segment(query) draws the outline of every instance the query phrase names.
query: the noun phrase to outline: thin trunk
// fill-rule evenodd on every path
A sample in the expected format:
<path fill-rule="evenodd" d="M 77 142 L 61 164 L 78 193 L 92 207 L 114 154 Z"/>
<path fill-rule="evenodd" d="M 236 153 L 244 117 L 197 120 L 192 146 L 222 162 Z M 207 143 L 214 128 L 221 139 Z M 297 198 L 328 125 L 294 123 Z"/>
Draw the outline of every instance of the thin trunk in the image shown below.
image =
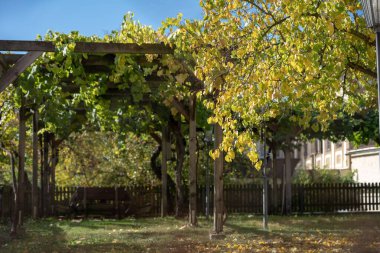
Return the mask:
<path fill-rule="evenodd" d="M 15 159 L 14 155 L 10 153 L 11 172 L 12 174 L 12 185 L 14 194 L 16 197 L 17 189 L 18 191 L 17 185 L 17 181 L 15 165 Z"/>
<path fill-rule="evenodd" d="M 22 225 L 23 221 L 24 201 L 24 192 L 25 160 L 25 153 L 26 131 L 26 109 L 23 107 L 24 103 L 24 99 L 22 99 L 22 106 L 19 111 L 19 133 L 18 156 L 19 160 L 18 169 L 18 181 L 17 190 L 15 196 L 15 205 L 11 229 L 11 235 L 16 235 L 18 227 Z"/>
<path fill-rule="evenodd" d="M 197 166 L 197 148 L 196 125 L 196 96 L 194 93 L 190 99 L 190 111 L 189 134 L 189 223 L 192 227 L 197 225 Z"/>
<path fill-rule="evenodd" d="M 162 174 L 161 170 L 161 166 L 158 165 L 158 161 L 157 160 L 159 156 L 162 151 L 161 144 L 162 144 L 160 141 L 159 145 L 160 144 L 154 152 L 151 157 L 150 165 L 153 172 L 159 181 L 160 179 L 161 181 Z M 175 192 L 176 185 L 172 178 L 171 179 L 170 175 L 167 175 L 168 183 L 168 206 L 172 208 L 175 197 L 172 193 Z"/>
<path fill-rule="evenodd" d="M 176 203 L 175 216 L 178 217 L 182 215 L 183 214 L 184 196 L 183 192 L 182 173 L 185 154 L 185 142 L 184 138 L 182 134 L 181 126 L 181 122 L 179 120 L 174 128 L 174 132 L 176 137 L 176 150 L 177 158 L 175 170 L 176 192 Z"/>
<path fill-rule="evenodd" d="M 161 217 L 163 217 L 167 216 L 168 212 L 168 207 L 167 202 L 168 198 L 167 197 L 168 193 L 167 184 L 167 162 L 169 147 L 168 138 L 169 140 L 169 132 L 167 126 L 164 126 L 162 132 L 162 146 L 161 167 L 161 179 L 162 187 L 161 208 Z"/>
<path fill-rule="evenodd" d="M 205 215 L 207 220 L 209 220 L 210 210 L 210 157 L 208 153 L 209 152 L 205 152 L 206 158 L 206 167 L 205 184 L 205 188 L 206 186 L 205 193 Z M 209 145 L 207 145 L 208 148 L 206 149 L 207 151 L 209 150 Z"/>
<path fill-rule="evenodd" d="M 14 200 L 15 205 L 15 209 L 17 209 L 17 181 L 15 167 L 15 157 L 13 153 L 5 148 L 5 144 L 4 146 L 1 142 L 0 144 L 0 149 L 4 151 L 9 157 L 10 161 L 11 172 L 12 176 L 12 184 Z M 11 222 L 12 220 L 11 228 L 11 236 L 16 235 L 17 229 L 17 222 L 14 222 L 17 220 L 17 216 L 14 216 L 18 213 L 16 212 L 15 211 L 12 215 L 12 216 Z"/>
<path fill-rule="evenodd" d="M 33 114 L 33 135 L 32 139 L 33 151 L 33 160 L 32 165 L 33 169 L 32 178 L 32 215 L 34 219 L 37 219 L 38 215 L 38 163 L 38 116 L 38 112 L 36 109 Z"/>
<path fill-rule="evenodd" d="M 286 148 L 284 152 L 285 154 L 285 214 L 291 214 L 292 207 L 291 204 L 292 200 L 291 191 L 291 169 L 292 171 L 291 164 L 291 152 L 289 148 Z"/>
<path fill-rule="evenodd" d="M 264 137 L 263 150 L 263 155 L 264 153 L 263 162 L 263 168 L 262 166 L 263 172 L 262 170 L 263 174 L 263 228 L 264 230 L 268 230 L 268 186 L 268 179 L 266 171 L 267 169 L 267 162 L 268 162 L 267 158 L 266 141 Z"/>
<path fill-rule="evenodd" d="M 26 135 L 26 110 L 24 107 L 20 109 L 19 120 L 19 145 L 18 149 L 19 157 L 18 184 L 18 201 L 19 199 L 18 208 L 18 224 L 20 227 L 23 223 L 24 208 L 25 190 L 25 157 Z"/>
<path fill-rule="evenodd" d="M 272 150 L 273 157 L 272 162 L 272 186 L 273 184 L 272 193 L 272 197 L 273 213 L 277 213 L 278 209 L 278 190 L 277 175 L 276 156 L 276 151 L 273 147 Z"/>
<path fill-rule="evenodd" d="M 215 159 L 214 164 L 214 218 L 213 233 L 218 234 L 223 233 L 223 222 L 224 210 L 223 187 L 223 168 L 224 158 L 223 151 L 221 151 L 219 157 Z M 215 149 L 219 148 L 219 146 L 222 142 L 223 138 L 223 129 L 219 124 L 215 124 Z"/>

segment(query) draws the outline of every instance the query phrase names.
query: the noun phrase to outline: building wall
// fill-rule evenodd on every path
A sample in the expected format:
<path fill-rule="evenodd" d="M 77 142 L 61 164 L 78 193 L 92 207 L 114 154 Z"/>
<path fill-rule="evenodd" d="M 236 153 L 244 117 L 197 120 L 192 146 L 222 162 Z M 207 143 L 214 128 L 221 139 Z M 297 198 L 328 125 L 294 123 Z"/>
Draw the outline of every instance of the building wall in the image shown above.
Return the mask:
<path fill-rule="evenodd" d="M 346 154 L 348 150 L 349 146 L 346 142 L 333 143 L 329 141 L 325 140 L 316 140 L 311 142 L 305 143 L 301 149 L 301 154 L 304 150 L 304 156 L 301 160 L 305 164 L 300 166 L 307 169 L 339 169 L 344 170 L 349 168 L 349 158 Z"/>
<path fill-rule="evenodd" d="M 361 182 L 380 182 L 380 174 L 379 153 L 377 152 L 369 152 L 366 154 L 352 154 L 351 157 L 351 167 L 353 171 L 357 170 L 356 181 Z"/>
<path fill-rule="evenodd" d="M 374 143 L 370 143 L 369 145 L 362 145 L 357 148 L 351 146 L 349 142 L 345 141 L 337 143 L 333 143 L 327 140 L 315 140 L 301 145 L 300 152 L 300 162 L 296 168 L 299 169 L 317 169 L 321 168 L 325 169 L 346 170 L 357 171 L 356 181 L 361 182 L 380 182 L 380 160 L 379 156 L 380 148 L 375 147 Z"/>

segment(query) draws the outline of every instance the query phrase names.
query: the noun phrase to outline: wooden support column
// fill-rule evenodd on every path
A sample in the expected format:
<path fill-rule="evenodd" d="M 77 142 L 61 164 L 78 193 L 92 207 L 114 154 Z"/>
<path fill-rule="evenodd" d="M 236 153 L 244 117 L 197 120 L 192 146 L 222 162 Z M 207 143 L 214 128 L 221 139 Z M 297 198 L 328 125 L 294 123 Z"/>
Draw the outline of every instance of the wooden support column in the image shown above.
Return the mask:
<path fill-rule="evenodd" d="M 44 198 L 44 194 L 45 190 L 44 179 L 44 157 L 43 140 L 43 136 L 41 135 L 38 136 L 39 141 L 40 157 L 40 165 L 39 163 L 40 169 L 40 185 L 39 204 L 39 216 L 42 217 L 44 216 L 44 205 L 45 207 Z"/>
<path fill-rule="evenodd" d="M 36 108 L 33 113 L 33 132 L 32 141 L 33 153 L 32 170 L 33 168 L 32 177 L 32 217 L 37 220 L 38 214 L 38 167 L 39 163 L 38 150 L 38 111 Z"/>
<path fill-rule="evenodd" d="M 169 131 L 167 126 L 164 126 L 162 132 L 162 145 L 161 166 L 161 179 L 162 187 L 161 208 L 161 217 L 163 217 L 167 216 L 168 210 L 168 197 L 167 176 L 167 162 L 169 150 Z"/>
<path fill-rule="evenodd" d="M 23 223 L 23 217 L 25 208 L 24 204 L 25 196 L 25 157 L 26 135 L 26 109 L 24 106 L 26 100 L 22 97 L 22 105 L 19 112 L 19 138 L 18 151 L 19 155 L 18 178 L 18 183 L 17 198 L 18 202 L 17 207 L 16 213 L 17 211 L 17 223 L 20 227 Z"/>
<path fill-rule="evenodd" d="M 224 209 L 223 186 L 223 173 L 224 155 L 221 151 L 219 157 L 215 159 L 214 164 L 214 218 L 213 231 L 211 235 L 210 234 L 211 238 L 217 238 L 224 237 L 223 233 L 223 223 Z M 216 124 L 214 129 L 215 133 L 215 149 L 219 147 L 223 140 L 223 131 L 222 127 L 218 124 Z"/>
<path fill-rule="evenodd" d="M 50 211 L 53 216 L 55 213 L 55 189 L 56 185 L 55 178 L 55 172 L 56 166 L 58 162 L 58 143 L 56 140 L 54 135 L 52 135 L 51 142 L 51 167 L 50 169 L 51 175 L 50 181 L 51 179 L 50 188 L 49 186 L 50 192 L 50 203 L 51 207 Z"/>
<path fill-rule="evenodd" d="M 42 177 L 43 185 L 43 204 L 44 202 L 43 209 L 43 216 L 46 217 L 49 215 L 49 208 L 50 204 L 49 199 L 49 172 L 49 134 L 45 132 L 43 136 L 43 179 Z"/>
<path fill-rule="evenodd" d="M 197 147 L 196 124 L 196 95 L 195 93 L 191 96 L 190 101 L 189 136 L 189 223 L 192 227 L 197 225 L 197 153 Z"/>

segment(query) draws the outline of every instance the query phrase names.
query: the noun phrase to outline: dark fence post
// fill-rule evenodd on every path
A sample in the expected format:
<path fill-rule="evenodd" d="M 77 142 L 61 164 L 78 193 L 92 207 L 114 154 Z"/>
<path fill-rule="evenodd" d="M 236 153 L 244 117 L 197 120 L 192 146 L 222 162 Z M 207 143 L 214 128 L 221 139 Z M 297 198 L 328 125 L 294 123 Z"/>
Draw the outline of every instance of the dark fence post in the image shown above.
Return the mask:
<path fill-rule="evenodd" d="M 298 195 L 299 205 L 299 209 L 298 209 L 301 214 L 304 213 L 305 208 L 304 207 L 304 188 L 303 184 L 299 184 L 301 185 L 298 185 Z"/>
<path fill-rule="evenodd" d="M 120 212 L 119 197 L 119 191 L 118 193 L 119 189 L 118 191 L 119 188 L 117 187 L 113 188 L 115 189 L 115 197 L 114 202 L 116 215 L 114 215 L 118 218 L 116 219 L 120 219 Z"/>
<path fill-rule="evenodd" d="M 83 187 L 83 197 L 84 213 L 86 219 L 87 217 L 87 192 L 86 187 Z"/>

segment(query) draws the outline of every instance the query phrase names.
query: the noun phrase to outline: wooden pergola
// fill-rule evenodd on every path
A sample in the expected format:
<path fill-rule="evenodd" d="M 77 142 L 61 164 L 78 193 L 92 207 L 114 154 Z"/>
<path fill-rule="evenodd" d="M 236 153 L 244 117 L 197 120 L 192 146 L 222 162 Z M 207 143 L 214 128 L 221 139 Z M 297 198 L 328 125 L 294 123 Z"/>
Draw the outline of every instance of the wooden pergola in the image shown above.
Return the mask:
<path fill-rule="evenodd" d="M 157 43 L 149 44 L 123 43 L 76 42 L 74 52 L 88 55 L 87 59 L 82 61 L 84 68 L 90 72 L 105 72 L 110 71 L 109 66 L 113 64 L 117 54 L 130 54 L 143 56 L 147 54 L 161 55 L 174 53 L 173 49 L 166 45 Z M 0 51 L 21 52 L 27 52 L 22 54 L 6 53 L 0 55 L 0 94 L 11 84 L 16 84 L 17 78 L 45 52 L 57 52 L 54 42 L 44 41 L 28 41 L 0 40 Z M 196 215 L 196 185 L 197 165 L 196 114 L 196 91 L 202 89 L 202 83 L 186 65 L 185 68 L 188 75 L 187 82 L 191 83 L 192 94 L 187 105 L 174 97 L 171 104 L 189 123 L 189 154 L 190 158 L 189 173 L 190 190 L 189 213 L 189 222 L 192 226 L 197 224 Z M 214 161 L 214 233 L 220 233 L 223 229 L 223 215 L 224 211 L 223 198 L 223 154 Z M 32 186 L 32 205 L 33 217 L 38 217 L 38 169 L 39 165 L 38 150 L 38 110 L 33 110 L 33 163 Z M 24 185 L 25 165 L 26 121 L 28 117 L 27 111 L 31 108 L 26 108 L 24 100 L 19 111 L 19 139 L 18 152 L 19 156 L 18 181 L 19 186 Z M 164 126 L 161 139 L 162 153 L 161 167 L 162 171 L 162 187 L 161 212 L 162 216 L 167 215 L 167 160 L 169 149 L 167 128 Z M 107 83 L 107 90 L 101 97 L 108 99 L 128 98 L 131 94 L 128 89 L 120 89 L 116 83 Z M 54 191 L 55 183 L 55 173 L 54 168 L 57 161 L 53 155 L 51 176 L 52 186 L 50 190 L 48 184 L 49 178 L 40 178 L 47 184 L 41 183 L 41 191 L 47 195 L 52 194 L 46 191 Z M 16 205 L 16 217 L 22 225 L 23 187 L 18 187 Z M 45 174 L 41 177 L 46 177 L 49 169 L 48 158 L 48 139 L 44 139 L 43 170 Z M 72 93 L 77 93 L 80 89 L 70 80 L 62 80 L 62 90 Z M 166 80 L 156 75 L 151 75 L 145 78 L 150 87 L 156 87 Z M 219 147 L 222 141 L 223 132 L 221 126 L 215 125 L 215 146 Z M 59 151 L 53 140 L 51 153 L 55 154 Z M 150 103 L 149 98 L 144 98 L 141 103 Z M 185 64 L 179 60 L 178 64 Z M 44 209 L 48 212 L 45 205 Z"/>

